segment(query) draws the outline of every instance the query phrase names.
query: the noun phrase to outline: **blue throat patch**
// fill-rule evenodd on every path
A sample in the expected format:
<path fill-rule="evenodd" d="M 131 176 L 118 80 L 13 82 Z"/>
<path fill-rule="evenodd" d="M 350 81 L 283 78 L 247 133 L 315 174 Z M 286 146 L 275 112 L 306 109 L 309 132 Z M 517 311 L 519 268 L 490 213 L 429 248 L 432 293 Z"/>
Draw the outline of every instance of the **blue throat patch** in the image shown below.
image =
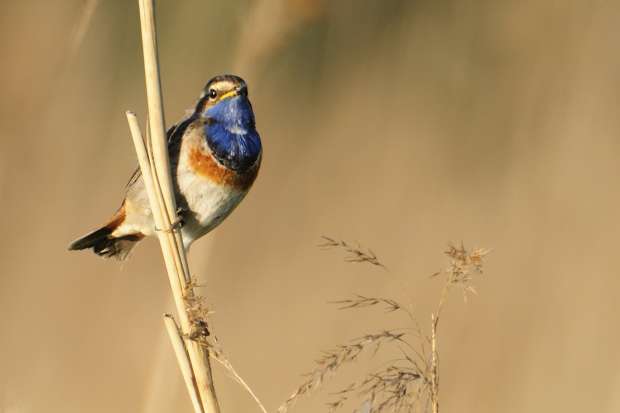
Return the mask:
<path fill-rule="evenodd" d="M 261 144 L 260 137 L 255 128 L 255 121 L 251 105 L 246 96 L 237 96 L 222 101 L 209 109 L 202 115 L 209 119 L 205 126 L 205 134 L 207 143 L 218 161 L 228 168 L 240 172 L 245 171 L 255 163 L 261 152 Z"/>

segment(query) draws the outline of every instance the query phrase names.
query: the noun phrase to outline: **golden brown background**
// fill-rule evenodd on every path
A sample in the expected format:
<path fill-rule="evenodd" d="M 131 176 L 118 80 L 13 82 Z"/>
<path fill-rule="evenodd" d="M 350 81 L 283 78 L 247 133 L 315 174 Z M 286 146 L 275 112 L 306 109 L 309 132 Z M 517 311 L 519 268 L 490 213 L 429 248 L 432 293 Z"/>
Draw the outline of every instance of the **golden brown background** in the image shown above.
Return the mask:
<path fill-rule="evenodd" d="M 432 308 L 440 284 L 427 276 L 446 265 L 442 251 L 450 240 L 493 249 L 484 279 L 476 283 L 479 295 L 465 305 L 456 293 L 451 299 L 441 332 L 441 400 L 443 412 L 620 412 L 620 362 L 618 241 L 620 237 L 619 201 L 620 7 L 617 1 L 485 0 L 475 1 L 160 1 L 158 12 L 161 64 L 168 123 L 182 117 L 211 75 L 233 71 L 247 79 L 265 149 L 263 168 L 252 193 L 226 223 L 191 249 L 193 271 L 206 280 L 215 331 L 234 365 L 272 411 L 289 395 L 321 350 L 382 327 L 403 325 L 406 321 L 371 310 L 340 312 L 326 302 L 356 293 L 414 300 L 422 319 Z M 163 328 L 161 313 L 173 309 L 156 241 L 145 241 L 124 264 L 66 250 L 67 243 L 105 220 L 118 205 L 135 160 L 123 110 L 134 109 L 143 121 L 145 104 L 137 6 L 135 1 L 71 1 L 3 1 L 0 23 L 1 227 L 0 277 L 0 412 L 189 412 L 191 408 Z M 343 262 L 341 251 L 322 251 L 316 247 L 322 233 L 371 246 L 388 266 L 389 272 Z M 224 412 L 257 411 L 251 400 L 218 365 L 215 379 Z M 294 412 L 323 412 L 328 391 L 298 402 Z M 332 382 L 331 392 L 366 369 L 353 367 Z M 376 362 L 363 357 L 362 367 Z"/>

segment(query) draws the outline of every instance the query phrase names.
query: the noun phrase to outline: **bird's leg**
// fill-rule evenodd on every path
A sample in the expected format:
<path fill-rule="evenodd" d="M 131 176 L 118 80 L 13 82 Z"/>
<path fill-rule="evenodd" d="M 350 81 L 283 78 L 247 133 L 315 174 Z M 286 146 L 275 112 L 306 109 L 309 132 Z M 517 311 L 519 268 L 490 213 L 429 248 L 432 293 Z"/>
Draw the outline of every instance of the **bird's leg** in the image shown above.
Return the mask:
<path fill-rule="evenodd" d="M 178 207 L 176 211 L 176 218 L 174 222 L 172 223 L 171 228 L 174 230 L 179 230 L 184 226 L 185 222 L 184 218 L 185 214 L 189 211 L 187 209 L 182 207 Z"/>
<path fill-rule="evenodd" d="M 188 213 L 188 210 L 182 207 L 178 207 L 176 213 L 176 219 L 171 223 L 171 227 L 169 230 L 157 228 L 156 226 L 155 230 L 157 231 L 172 232 L 176 230 L 180 230 L 185 224 L 184 216 L 187 211 Z"/>

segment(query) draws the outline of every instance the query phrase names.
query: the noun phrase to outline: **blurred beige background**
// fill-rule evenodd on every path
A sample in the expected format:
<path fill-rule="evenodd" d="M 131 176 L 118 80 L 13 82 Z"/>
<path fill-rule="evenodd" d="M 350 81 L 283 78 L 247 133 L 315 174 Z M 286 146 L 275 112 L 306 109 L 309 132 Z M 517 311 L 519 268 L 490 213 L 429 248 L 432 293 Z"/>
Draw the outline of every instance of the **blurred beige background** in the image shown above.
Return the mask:
<path fill-rule="evenodd" d="M 406 320 L 372 311 L 343 312 L 326 303 L 356 293 L 414 300 L 421 318 L 431 310 L 440 286 L 427 276 L 446 265 L 442 252 L 450 240 L 493 249 L 485 277 L 476 283 L 479 295 L 465 305 L 456 293 L 450 301 L 441 333 L 442 410 L 448 412 L 620 411 L 620 362 L 618 242 L 620 235 L 619 203 L 620 110 L 620 7 L 616 1 L 359 1 L 267 0 L 263 1 L 161 1 L 158 11 L 162 73 L 168 123 L 173 122 L 192 106 L 204 83 L 215 74 L 232 71 L 247 79 L 265 149 L 263 168 L 252 193 L 224 225 L 193 247 L 190 256 L 194 272 L 205 280 L 214 313 L 213 326 L 231 361 L 272 411 L 288 396 L 322 350 L 383 327 L 403 325 Z M 191 407 L 162 327 L 161 314 L 172 309 L 157 242 L 145 241 L 124 264 L 66 250 L 67 243 L 105 220 L 118 205 L 135 160 L 123 112 L 133 108 L 144 121 L 145 104 L 136 1 L 101 1 L 94 10 L 79 45 L 75 43 L 86 2 L 5 1 L 0 16 L 0 121 L 1 127 L 0 190 L 2 197 L 0 267 L 0 411 L 4 413 L 53 412 L 190 412 Z M 387 272 L 343 262 L 341 251 L 322 251 L 315 246 L 323 234 L 371 246 L 391 270 Z M 217 366 L 216 384 L 224 412 L 258 411 L 248 396 Z M 324 412 L 327 396 L 375 361 L 365 357 L 361 366 L 344 369 L 325 392 L 298 402 L 293 412 Z"/>

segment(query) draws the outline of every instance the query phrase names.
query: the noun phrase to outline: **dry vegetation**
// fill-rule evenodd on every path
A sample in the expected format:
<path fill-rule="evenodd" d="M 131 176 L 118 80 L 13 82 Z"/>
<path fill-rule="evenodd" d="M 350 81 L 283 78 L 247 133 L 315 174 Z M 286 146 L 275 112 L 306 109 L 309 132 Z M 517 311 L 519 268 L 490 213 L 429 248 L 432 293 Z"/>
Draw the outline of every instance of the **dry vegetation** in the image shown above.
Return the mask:
<path fill-rule="evenodd" d="M 211 332 L 209 328 L 209 317 L 212 313 L 207 303 L 206 297 L 197 293 L 198 289 L 203 287 L 195 278 L 187 285 L 187 291 L 193 294 L 184 294 L 186 309 L 192 328 L 189 333 L 184 336 L 184 338 L 199 344 L 204 350 L 209 352 L 210 357 L 214 359 L 223 366 L 230 375 L 252 398 L 263 413 L 267 413 L 266 408 L 252 389 L 236 370 L 226 354 L 216 335 Z"/>
<path fill-rule="evenodd" d="M 140 8 L 149 115 L 145 142 L 133 113 L 127 113 L 132 136 L 158 231 L 159 238 L 177 309 L 178 325 L 173 315 L 165 314 L 164 320 L 195 411 L 199 413 L 219 413 L 219 407 L 212 378 L 210 357 L 219 361 L 250 394 L 264 413 L 266 409 L 252 390 L 234 369 L 215 337 L 211 335 L 208 325 L 209 310 L 205 297 L 196 294 L 197 282 L 191 277 L 177 222 L 176 207 L 172 190 L 169 162 L 166 146 L 162 99 L 158 64 L 153 0 L 140 0 Z M 413 325 L 414 335 L 408 333 L 409 328 L 366 334 L 326 352 L 316 361 L 317 367 L 309 374 L 308 378 L 279 409 L 279 413 L 285 413 L 296 399 L 317 389 L 344 364 L 358 361 L 363 352 L 377 353 L 385 346 L 396 346 L 403 356 L 390 362 L 387 367 L 372 373 L 335 393 L 335 399 L 328 404 L 330 411 L 339 410 L 349 399 L 360 398 L 364 401 L 358 410 L 375 412 L 400 411 L 424 412 L 430 409 L 435 413 L 439 412 L 439 383 L 437 333 L 441 313 L 450 290 L 456 286 L 461 287 L 464 297 L 476 291 L 471 284 L 474 275 L 482 273 L 483 259 L 489 251 L 482 249 L 467 250 L 461 243 L 460 247 L 451 246 L 445 253 L 450 259 L 450 267 L 432 276 L 445 275 L 445 282 L 436 311 L 431 314 L 430 335 L 424 332 L 414 313 L 395 300 L 389 298 L 358 296 L 334 302 L 342 309 L 357 309 L 381 305 L 389 312 L 405 311 Z M 387 270 L 385 266 L 371 249 L 364 250 L 360 245 L 354 246 L 344 241 L 324 236 L 320 248 L 342 248 L 347 254 L 344 261 L 355 263 L 365 263 Z"/>
<path fill-rule="evenodd" d="M 390 298 L 356 295 L 351 298 L 332 302 L 342 309 L 380 308 L 389 313 L 404 312 L 410 324 L 400 329 L 384 330 L 367 334 L 324 352 L 315 362 L 315 368 L 307 374 L 307 378 L 279 408 L 279 413 L 285 413 L 297 399 L 322 387 L 329 378 L 336 374 L 343 365 L 360 361 L 360 356 L 364 353 L 375 355 L 386 347 L 396 347 L 401 356 L 388 361 L 387 367 L 372 372 L 333 394 L 335 398 L 327 404 L 331 412 L 344 406 L 346 402 L 356 400 L 359 407 L 356 412 L 439 412 L 439 369 L 438 330 L 441 314 L 450 292 L 455 287 L 461 290 L 464 298 L 476 291 L 472 284 L 475 277 L 483 273 L 484 258 L 490 251 L 482 248 L 466 249 L 462 243 L 459 247 L 450 245 L 445 254 L 449 260 L 448 268 L 431 275 L 437 277 L 443 276 L 444 284 L 435 310 L 430 316 L 430 327 L 425 331 L 415 314 L 408 306 Z M 386 268 L 371 250 L 364 251 L 361 247 L 354 247 L 346 242 L 323 237 L 322 247 L 340 248 L 347 252 L 346 262 L 365 262 L 375 266 Z"/>
<path fill-rule="evenodd" d="M 503 309 L 477 316 L 468 331 L 482 343 L 464 342 L 446 325 L 451 311 L 443 312 L 440 331 L 441 373 L 460 386 L 448 390 L 448 379 L 440 381 L 442 410 L 489 412 L 545 410 L 619 412 L 617 353 L 620 337 L 613 326 L 618 312 L 616 253 L 618 195 L 608 187 L 609 178 L 618 174 L 618 78 L 616 44 L 620 3 L 607 0 L 599 2 L 394 2 L 394 8 L 371 2 L 323 2 L 323 15 L 314 20 L 291 19 L 291 13 L 277 13 L 278 5 L 320 3 L 314 0 L 233 2 L 159 2 L 164 40 L 161 45 L 169 120 L 181 115 L 209 75 L 230 69 L 249 79 L 260 125 L 269 143 L 268 159 L 258 181 L 259 188 L 221 231 L 194 249 L 191 268 L 209 280 L 209 303 L 218 309 L 216 329 L 230 357 L 271 407 L 293 386 L 289 374 L 312 369 L 298 358 L 345 341 L 338 334 L 344 323 L 320 331 L 322 321 L 334 308 L 322 305 L 306 317 L 309 304 L 326 297 L 347 298 L 337 305 L 352 308 L 350 327 L 361 333 L 374 332 L 362 315 L 391 309 L 391 321 L 407 319 L 407 300 L 374 297 L 371 279 L 359 279 L 358 287 L 326 293 L 321 280 L 291 283 L 291 274 L 307 281 L 324 268 L 297 258 L 317 227 L 354 233 L 361 223 L 395 253 L 386 264 L 392 269 L 405 265 L 410 256 L 398 249 L 404 244 L 428 257 L 431 245 L 442 245 L 448 234 L 475 234 L 503 252 L 492 263 L 502 267 L 502 283 L 485 283 L 484 305 Z M 144 109 L 135 3 L 82 0 L 75 2 L 5 2 L 2 31 L 4 62 L 0 75 L 3 88 L 4 149 L 0 155 L 0 185 L 6 200 L 0 297 L 4 310 L 0 364 L 0 410 L 10 412 L 162 412 L 191 410 L 156 310 L 170 304 L 152 242 L 147 242 L 128 265 L 118 269 L 85 257 L 59 253 L 67 239 L 114 208 L 135 158 L 127 146 L 126 128 L 117 113 L 123 108 Z M 254 406 L 224 379 L 217 386 L 229 410 L 253 411 Z M 460 367 L 446 371 L 448 347 L 464 356 Z M 398 340 L 383 340 L 376 360 L 404 345 Z M 289 348 L 279 335 L 286 330 L 292 338 L 321 331 Z M 427 331 L 420 343 L 428 347 L 429 310 L 415 313 Z M 298 405 L 299 412 L 318 411 L 319 395 Z M 282 357 L 266 384 L 264 361 Z M 472 292 L 456 284 L 449 310 L 462 307 L 455 295 Z M 294 323 L 280 313 L 283 307 L 312 324 Z M 357 358 L 354 369 L 363 368 L 374 347 Z M 189 334 L 198 341 L 207 337 L 200 324 Z M 244 350 L 248 337 L 256 337 L 252 353 Z M 429 281 L 441 290 L 444 273 Z M 351 391 L 344 408 L 361 398 Z M 586 382 L 570 373 L 589 371 Z M 414 331 L 401 339 L 417 344 Z M 551 380 L 554 385 L 542 391 L 539 383 Z M 421 280 L 430 271 L 415 269 Z M 209 338 L 217 346 L 212 325 Z"/>
<path fill-rule="evenodd" d="M 167 152 L 157 51 L 153 0 L 140 0 L 140 7 L 149 115 L 146 143 L 142 137 L 134 113 L 127 114 L 143 177 L 145 181 L 150 203 L 159 231 L 158 235 L 169 276 L 180 322 L 176 322 L 172 315 L 166 313 L 164 320 L 195 411 L 199 413 L 219 413 L 219 408 L 211 372 L 210 357 L 219 361 L 250 394 L 264 413 L 266 410 L 256 395 L 235 370 L 215 337 L 211 335 L 208 325 L 209 310 L 205 298 L 195 292 L 198 283 L 191 278 L 177 223 L 176 206 L 172 193 L 169 161 Z M 439 413 L 438 327 L 441 313 L 450 290 L 456 286 L 461 288 L 464 297 L 476 291 L 471 283 L 475 274 L 482 274 L 483 259 L 489 251 L 482 249 L 467 250 L 461 243 L 460 247 L 450 246 L 445 253 L 450 259 L 450 267 L 432 276 L 445 275 L 445 281 L 436 311 L 431 314 L 430 333 L 425 333 L 413 312 L 395 300 L 389 298 L 358 296 L 334 302 L 342 309 L 357 309 L 382 305 L 387 312 L 404 311 L 414 325 L 407 328 L 381 331 L 364 335 L 325 353 L 316 361 L 317 366 L 302 384 L 279 409 L 279 413 L 285 413 L 296 399 L 317 389 L 344 364 L 358 361 L 363 352 L 377 353 L 386 346 L 397 346 L 402 357 L 391 361 L 385 368 L 371 373 L 336 393 L 334 400 L 328 403 L 330 411 L 339 410 L 349 399 L 360 398 L 364 401 L 358 411 L 382 412 L 391 411 L 424 412 L 430 409 L 434 413 Z M 347 253 L 345 261 L 353 263 L 365 263 L 388 270 L 371 249 L 364 250 L 360 245 L 354 246 L 344 241 L 324 236 L 320 248 L 340 248 Z M 414 334 L 408 333 L 412 326 Z"/>
<path fill-rule="evenodd" d="M 387 269 L 384 264 L 379 261 L 375 253 L 369 248 L 365 252 L 359 244 L 357 247 L 353 246 L 342 240 L 338 241 L 324 235 L 322 238 L 323 242 L 318 246 L 324 248 L 331 248 L 338 247 L 343 249 L 349 254 L 345 257 L 345 261 L 353 263 L 366 263 Z"/>

